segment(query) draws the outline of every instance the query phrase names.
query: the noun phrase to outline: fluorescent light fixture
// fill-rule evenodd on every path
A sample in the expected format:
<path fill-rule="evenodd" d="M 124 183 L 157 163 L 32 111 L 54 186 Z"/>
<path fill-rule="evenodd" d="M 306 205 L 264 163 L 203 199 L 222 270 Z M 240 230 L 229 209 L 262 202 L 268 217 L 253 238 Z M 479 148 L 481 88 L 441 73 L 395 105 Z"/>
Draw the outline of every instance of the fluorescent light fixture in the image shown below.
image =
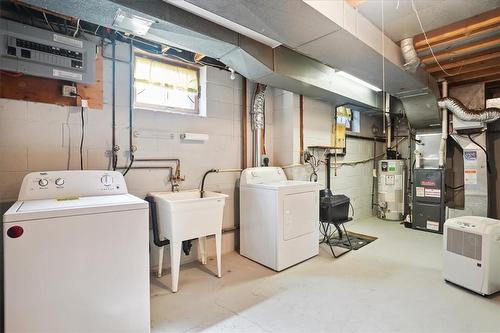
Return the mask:
<path fill-rule="evenodd" d="M 143 36 L 147 34 L 151 26 L 154 21 L 146 18 L 140 17 L 124 11 L 120 9 L 118 9 L 114 17 L 113 26 L 139 36 Z"/>
<path fill-rule="evenodd" d="M 224 27 L 234 31 L 242 35 L 246 36 L 264 44 L 273 48 L 274 48 L 282 44 L 280 42 L 266 36 L 237 23 L 229 20 L 225 18 L 188 2 L 184 0 L 163 0 L 163 1 L 185 10 L 210 21 L 218 24 Z"/>
<path fill-rule="evenodd" d="M 356 77 L 350 74 L 343 71 L 337 71 L 336 73 L 348 79 L 366 87 L 376 92 L 378 92 L 382 91 L 381 89 L 375 86 Z"/>

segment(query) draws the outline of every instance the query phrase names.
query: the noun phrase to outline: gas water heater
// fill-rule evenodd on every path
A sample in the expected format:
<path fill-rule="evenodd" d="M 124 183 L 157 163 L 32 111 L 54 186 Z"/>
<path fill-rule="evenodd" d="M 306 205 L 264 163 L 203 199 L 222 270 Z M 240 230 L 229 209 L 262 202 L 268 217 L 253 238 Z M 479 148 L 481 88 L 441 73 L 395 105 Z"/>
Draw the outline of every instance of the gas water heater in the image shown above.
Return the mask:
<path fill-rule="evenodd" d="M 377 213 L 378 217 L 382 219 L 399 221 L 404 218 L 405 210 L 405 204 L 404 200 L 405 190 L 405 164 L 404 160 L 380 160 L 378 166 L 378 170 L 377 174 L 378 180 L 378 196 Z"/>

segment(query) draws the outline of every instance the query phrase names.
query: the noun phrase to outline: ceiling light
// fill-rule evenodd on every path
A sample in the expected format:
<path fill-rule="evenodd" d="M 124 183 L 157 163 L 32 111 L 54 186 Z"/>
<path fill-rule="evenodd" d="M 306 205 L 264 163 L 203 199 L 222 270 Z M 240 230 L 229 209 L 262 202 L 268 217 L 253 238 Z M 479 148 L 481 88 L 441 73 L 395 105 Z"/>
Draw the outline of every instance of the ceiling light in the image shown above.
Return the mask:
<path fill-rule="evenodd" d="M 364 86 L 376 92 L 378 92 L 382 91 L 381 89 L 373 85 L 354 76 L 350 74 L 343 71 L 337 71 L 336 73 L 348 79 Z"/>
<path fill-rule="evenodd" d="M 135 35 L 142 36 L 147 34 L 151 26 L 154 21 L 146 18 L 140 17 L 124 11 L 120 9 L 118 9 L 114 17 L 113 26 L 117 28 L 122 29 Z"/>
<path fill-rule="evenodd" d="M 162 0 L 164 1 L 208 20 L 248 37 L 264 44 L 273 48 L 274 48 L 282 44 L 280 42 L 273 39 L 240 24 L 213 13 L 189 2 L 184 0 Z"/>

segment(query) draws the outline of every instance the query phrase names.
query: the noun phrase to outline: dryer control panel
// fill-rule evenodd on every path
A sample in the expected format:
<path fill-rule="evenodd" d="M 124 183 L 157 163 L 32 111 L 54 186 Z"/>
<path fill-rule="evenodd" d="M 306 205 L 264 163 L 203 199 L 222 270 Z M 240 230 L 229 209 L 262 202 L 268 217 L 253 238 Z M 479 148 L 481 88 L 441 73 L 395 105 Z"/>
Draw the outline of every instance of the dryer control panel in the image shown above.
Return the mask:
<path fill-rule="evenodd" d="M 273 182 L 286 181 L 287 179 L 285 174 L 282 168 L 276 167 L 256 167 L 254 168 L 248 168 L 243 171 L 241 176 L 240 185 L 251 184 L 261 184 Z"/>
<path fill-rule="evenodd" d="M 112 171 L 77 170 L 73 171 L 58 171 L 36 172 L 27 174 L 23 180 L 18 200 L 20 201 L 44 199 L 69 199 L 77 197 L 122 194 L 128 193 L 125 181 L 123 176 L 120 172 Z"/>

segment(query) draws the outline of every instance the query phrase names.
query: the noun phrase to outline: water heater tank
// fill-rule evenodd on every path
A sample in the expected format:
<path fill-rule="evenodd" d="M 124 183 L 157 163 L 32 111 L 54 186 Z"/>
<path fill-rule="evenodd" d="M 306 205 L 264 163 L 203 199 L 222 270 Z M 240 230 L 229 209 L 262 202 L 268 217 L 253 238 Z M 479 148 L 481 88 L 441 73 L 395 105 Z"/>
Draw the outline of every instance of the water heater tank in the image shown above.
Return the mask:
<path fill-rule="evenodd" d="M 377 174 L 378 182 L 378 196 L 377 214 L 379 218 L 390 220 L 401 220 L 404 218 L 405 210 L 404 200 L 405 190 L 405 164 L 404 160 L 380 160 L 378 166 L 378 170 Z"/>

